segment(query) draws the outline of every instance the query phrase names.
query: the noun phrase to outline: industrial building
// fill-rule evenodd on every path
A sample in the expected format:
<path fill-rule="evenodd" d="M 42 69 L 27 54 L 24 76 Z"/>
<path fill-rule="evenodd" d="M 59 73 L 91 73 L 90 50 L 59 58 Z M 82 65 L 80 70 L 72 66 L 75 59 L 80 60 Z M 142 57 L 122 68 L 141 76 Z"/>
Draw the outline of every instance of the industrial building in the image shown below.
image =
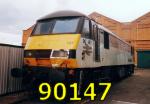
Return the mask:
<path fill-rule="evenodd" d="M 149 68 L 150 66 L 149 62 L 150 60 L 150 34 L 150 13 L 148 13 L 131 22 L 125 22 L 123 23 L 105 16 L 96 12 L 94 12 L 89 15 L 89 16 L 97 22 L 109 29 L 113 32 L 117 34 L 120 37 L 132 45 L 134 49 L 134 59 L 135 65 L 141 68 Z M 27 40 L 31 33 L 33 29 L 34 25 L 29 28 L 25 30 L 23 30 L 23 40 L 22 45 L 25 46 Z"/>

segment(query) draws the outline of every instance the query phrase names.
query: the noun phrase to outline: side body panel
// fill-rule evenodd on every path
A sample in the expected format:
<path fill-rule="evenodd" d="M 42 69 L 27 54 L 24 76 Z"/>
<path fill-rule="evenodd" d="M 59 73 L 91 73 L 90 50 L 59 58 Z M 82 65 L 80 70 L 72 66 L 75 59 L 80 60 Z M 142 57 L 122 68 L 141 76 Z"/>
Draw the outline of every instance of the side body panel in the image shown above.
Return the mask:
<path fill-rule="evenodd" d="M 129 65 L 133 64 L 133 62 L 131 52 L 130 47 L 121 46 L 121 44 L 117 43 L 119 44 L 118 46 L 120 47 L 113 47 L 111 44 L 109 49 L 105 49 L 104 47 L 104 43 L 99 43 L 100 45 L 100 60 L 99 62 L 95 61 L 95 42 L 93 40 L 89 39 L 81 38 L 79 42 L 79 43 L 76 54 L 77 62 L 80 68 L 88 68 L 106 66 L 116 66 L 125 65 Z"/>

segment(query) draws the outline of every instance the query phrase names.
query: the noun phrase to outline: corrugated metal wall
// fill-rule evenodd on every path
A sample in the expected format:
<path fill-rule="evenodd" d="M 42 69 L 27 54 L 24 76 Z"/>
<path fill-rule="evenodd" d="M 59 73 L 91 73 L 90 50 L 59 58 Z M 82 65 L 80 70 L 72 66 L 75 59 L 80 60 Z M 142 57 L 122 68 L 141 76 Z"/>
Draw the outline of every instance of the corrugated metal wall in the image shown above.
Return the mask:
<path fill-rule="evenodd" d="M 21 81 L 21 79 L 17 79 L 12 77 L 11 74 L 11 69 L 14 68 L 21 68 L 23 64 L 23 49 L 24 48 L 15 46 L 0 44 L 0 95 L 1 95 L 13 92 L 22 90 Z"/>

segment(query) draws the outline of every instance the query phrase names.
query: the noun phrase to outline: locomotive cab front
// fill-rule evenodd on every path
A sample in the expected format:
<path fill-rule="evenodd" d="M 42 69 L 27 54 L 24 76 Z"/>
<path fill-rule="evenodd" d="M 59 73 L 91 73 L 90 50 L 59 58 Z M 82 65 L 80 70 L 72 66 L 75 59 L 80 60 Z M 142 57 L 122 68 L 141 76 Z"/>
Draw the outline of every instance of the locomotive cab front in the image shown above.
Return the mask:
<path fill-rule="evenodd" d="M 25 47 L 24 54 L 24 69 L 28 70 L 28 72 L 32 73 L 32 76 L 38 76 L 42 79 L 41 74 L 48 77 L 50 80 L 57 81 L 61 81 L 67 78 L 65 77 L 69 75 L 71 75 L 71 76 L 78 72 L 74 70 L 80 68 L 80 64 L 79 58 L 81 58 L 79 54 L 78 55 L 77 56 L 77 51 L 78 49 L 78 53 L 82 54 L 79 47 L 81 47 L 81 35 L 83 31 L 84 24 L 86 24 L 86 22 L 84 22 L 86 17 L 78 15 L 68 15 L 67 13 L 67 16 L 63 14 L 63 16 L 46 17 L 43 19 L 38 20 L 36 24 L 30 37 L 29 38 Z M 44 75 L 45 72 L 50 74 L 46 74 Z M 85 28 L 84 31 L 88 31 Z M 89 31 L 89 26 L 88 29 Z"/>
<path fill-rule="evenodd" d="M 59 68 L 75 68 L 77 67 L 76 56 L 76 49 L 77 49 L 80 38 L 81 35 L 79 33 L 81 24 L 80 26 L 81 17 L 61 17 L 59 18 L 54 18 L 47 20 L 42 20 L 38 21 L 34 29 L 32 34 L 28 40 L 26 45 L 25 50 L 24 64 L 27 66 L 36 67 L 40 66 L 40 67 Z"/>

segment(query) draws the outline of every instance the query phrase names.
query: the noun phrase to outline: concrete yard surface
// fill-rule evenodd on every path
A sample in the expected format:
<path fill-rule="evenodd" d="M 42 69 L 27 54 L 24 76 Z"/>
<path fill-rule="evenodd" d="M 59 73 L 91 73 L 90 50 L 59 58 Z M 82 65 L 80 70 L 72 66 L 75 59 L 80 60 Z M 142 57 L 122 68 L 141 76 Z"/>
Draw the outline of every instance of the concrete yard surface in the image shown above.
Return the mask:
<path fill-rule="evenodd" d="M 103 102 L 99 100 L 100 98 L 101 97 L 97 97 L 95 101 L 91 101 L 88 99 L 84 101 L 80 102 L 80 104 L 150 104 L 150 69 L 136 69 L 134 75 L 133 75 L 130 77 L 122 80 L 122 81 L 115 83 L 112 87 L 110 92 L 107 97 Z M 77 104 L 77 103 L 79 104 L 79 102 L 75 103 Z M 99 94 L 98 96 L 100 96 Z"/>

